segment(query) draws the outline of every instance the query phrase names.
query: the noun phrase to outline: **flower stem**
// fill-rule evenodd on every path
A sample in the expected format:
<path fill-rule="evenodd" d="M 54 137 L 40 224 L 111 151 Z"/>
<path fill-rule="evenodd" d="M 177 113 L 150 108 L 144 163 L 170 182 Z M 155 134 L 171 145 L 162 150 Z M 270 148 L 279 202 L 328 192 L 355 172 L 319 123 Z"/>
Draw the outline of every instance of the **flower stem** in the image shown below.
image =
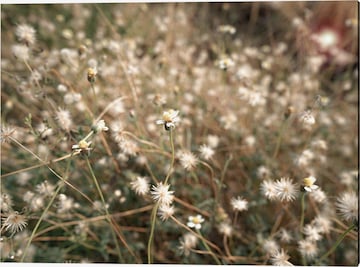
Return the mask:
<path fill-rule="evenodd" d="M 152 262 L 151 246 L 152 244 L 154 233 L 156 221 L 156 216 L 159 205 L 159 202 L 157 202 L 153 209 L 151 216 L 151 227 L 149 239 L 148 244 L 148 264 L 151 264 Z"/>
<path fill-rule="evenodd" d="M 115 243 L 119 259 L 120 262 L 123 262 L 123 259 L 118 242 L 116 234 L 113 228 L 113 223 L 111 219 L 111 217 L 106 206 L 106 203 L 100 187 L 98 183 L 97 179 L 94 173 L 88 157 L 86 157 L 86 161 L 92 177 L 94 181 L 96 187 L 99 194 L 106 213 L 106 218 L 110 225 L 111 230 Z"/>
<path fill-rule="evenodd" d="M 354 223 L 346 229 L 337 240 L 333 246 L 331 247 L 329 251 L 328 251 L 322 256 L 320 258 L 317 262 L 317 263 L 321 263 L 321 261 L 325 259 L 327 257 L 332 253 L 334 252 L 334 251 L 346 236 L 347 234 L 353 230 L 356 226 Z"/>
<path fill-rule="evenodd" d="M 201 240 L 207 251 L 209 251 L 210 254 L 218 265 L 222 265 L 222 264 L 219 260 L 211 250 L 208 245 L 204 240 L 204 238 L 201 238 Z M 203 237 L 200 231 L 201 230 L 197 230 L 197 233 L 202 237 Z"/>
<path fill-rule="evenodd" d="M 306 193 L 305 192 L 302 194 L 301 201 L 301 210 L 300 225 L 300 235 L 302 235 L 303 228 L 304 222 L 305 206 L 305 197 Z"/>
<path fill-rule="evenodd" d="M 283 121 L 280 127 L 279 133 L 278 136 L 276 145 L 272 158 L 274 159 L 276 158 L 279 151 L 282 139 L 283 134 L 286 127 L 285 127 L 287 123 L 287 120 Z"/>
<path fill-rule="evenodd" d="M 169 133 L 171 149 L 172 156 L 171 161 L 170 167 L 164 183 L 166 185 L 169 179 L 173 169 L 175 158 L 175 152 L 174 148 L 173 135 L 172 130 L 170 130 Z"/>
<path fill-rule="evenodd" d="M 65 183 L 60 183 L 57 188 L 55 192 L 50 200 L 48 204 L 42 213 L 33 230 L 24 250 L 24 252 L 21 258 L 20 262 L 23 262 L 27 254 L 27 252 L 32 241 L 34 237 L 36 232 L 45 216 L 52 205 L 55 199 Z M 70 166 L 71 160 L 71 158 L 69 158 L 66 169 L 64 179 L 62 180 L 66 181 L 68 178 L 68 174 Z"/>

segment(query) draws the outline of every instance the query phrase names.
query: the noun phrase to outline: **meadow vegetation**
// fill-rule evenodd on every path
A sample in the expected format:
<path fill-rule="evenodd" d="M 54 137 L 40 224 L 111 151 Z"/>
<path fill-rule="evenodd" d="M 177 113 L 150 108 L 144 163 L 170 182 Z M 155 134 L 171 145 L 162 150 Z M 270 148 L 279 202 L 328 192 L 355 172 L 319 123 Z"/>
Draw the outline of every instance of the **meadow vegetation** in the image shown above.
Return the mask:
<path fill-rule="evenodd" d="M 153 3 L 18 5 L 6 4 L 1 6 L 1 250 L 1 261 L 23 262 L 225 264 L 320 265 L 358 265 L 358 39 L 357 2 L 255 2 L 248 3 Z"/>

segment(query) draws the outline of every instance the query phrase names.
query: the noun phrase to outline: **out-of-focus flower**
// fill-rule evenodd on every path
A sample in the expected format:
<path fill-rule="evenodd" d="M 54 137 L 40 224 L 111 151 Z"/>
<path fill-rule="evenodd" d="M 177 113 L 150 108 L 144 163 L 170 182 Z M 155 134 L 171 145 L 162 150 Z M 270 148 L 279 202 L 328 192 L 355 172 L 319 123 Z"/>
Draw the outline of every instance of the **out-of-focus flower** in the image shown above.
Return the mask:
<path fill-rule="evenodd" d="M 219 68 L 223 70 L 227 70 L 229 67 L 233 67 L 235 64 L 235 63 L 230 57 L 226 55 L 222 55 L 219 59 L 219 60 L 216 61 L 215 65 L 219 67 Z"/>
<path fill-rule="evenodd" d="M 187 233 L 183 236 L 183 240 L 180 241 L 180 246 L 178 247 L 182 255 L 183 253 L 185 256 L 189 256 L 191 249 L 192 249 L 196 246 L 198 239 L 194 234 L 190 233 Z"/>
<path fill-rule="evenodd" d="M 135 180 L 130 183 L 131 187 L 136 193 L 136 194 L 141 195 L 145 195 L 149 190 L 150 189 L 149 184 L 149 178 L 147 177 L 143 177 L 137 176 Z"/>
<path fill-rule="evenodd" d="M 84 151 L 89 151 L 91 150 L 90 146 L 91 142 L 92 141 L 88 142 L 86 140 L 82 140 L 77 144 L 73 145 L 72 148 L 76 154 Z"/>
<path fill-rule="evenodd" d="M 359 203 L 357 194 L 353 191 L 349 191 L 351 192 L 345 192 L 340 195 L 337 199 L 336 206 L 340 214 L 345 220 L 350 221 L 354 220 L 358 221 L 358 208 Z"/>
<path fill-rule="evenodd" d="M 219 226 L 218 228 L 220 233 L 224 234 L 224 235 L 229 237 L 230 236 L 231 236 L 233 229 L 231 225 L 227 222 L 222 222 Z"/>
<path fill-rule="evenodd" d="M 175 210 L 173 206 L 169 205 L 160 205 L 159 210 L 159 214 L 161 219 L 164 221 L 166 220 L 174 214 Z"/>
<path fill-rule="evenodd" d="M 211 159 L 215 152 L 214 151 L 211 147 L 205 144 L 201 145 L 199 149 L 201 157 L 205 159 L 206 160 L 207 160 Z"/>
<path fill-rule="evenodd" d="M 35 43 L 36 39 L 35 33 L 36 33 L 35 29 L 33 27 L 26 24 L 20 24 L 22 25 L 18 25 L 15 30 L 15 34 L 21 42 L 23 42 L 27 45 L 31 45 Z"/>
<path fill-rule="evenodd" d="M 94 83 L 96 79 L 97 71 L 97 69 L 95 68 L 88 68 L 87 73 L 87 78 L 90 83 Z"/>
<path fill-rule="evenodd" d="M 93 129 L 95 133 L 101 132 L 104 131 L 108 131 L 109 128 L 105 125 L 105 121 L 104 120 L 100 120 L 94 125 L 93 125 L 92 129 Z"/>
<path fill-rule="evenodd" d="M 218 26 L 217 30 L 222 33 L 228 33 L 232 35 L 236 33 L 236 28 L 234 26 L 230 25 L 222 25 Z"/>
<path fill-rule="evenodd" d="M 192 170 L 197 165 L 198 161 L 198 159 L 192 152 L 188 151 L 178 151 L 180 152 L 176 155 L 179 157 L 180 163 L 184 169 L 185 168 L 187 170 Z"/>
<path fill-rule="evenodd" d="M 232 198 L 231 201 L 232 208 L 236 211 L 243 211 L 248 209 L 248 201 L 239 196 L 240 197 L 234 198 Z"/>
<path fill-rule="evenodd" d="M 277 266 L 293 266 L 293 264 L 292 264 L 288 261 L 290 257 L 282 248 L 279 252 L 279 250 L 275 252 L 275 253 L 271 255 L 270 262 L 271 260 L 272 265 Z"/>
<path fill-rule="evenodd" d="M 301 255 L 309 259 L 311 259 L 315 257 L 318 253 L 318 248 L 316 243 L 315 242 L 308 239 L 306 239 L 298 242 L 298 248 Z"/>

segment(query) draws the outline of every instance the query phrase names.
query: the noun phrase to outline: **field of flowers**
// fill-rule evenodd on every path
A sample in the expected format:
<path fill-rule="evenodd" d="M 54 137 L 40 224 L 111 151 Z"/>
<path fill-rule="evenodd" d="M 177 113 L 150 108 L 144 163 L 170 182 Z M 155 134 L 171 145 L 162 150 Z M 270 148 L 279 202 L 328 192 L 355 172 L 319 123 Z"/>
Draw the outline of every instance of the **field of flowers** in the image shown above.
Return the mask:
<path fill-rule="evenodd" d="M 2 262 L 133 263 L 294 265 L 358 265 L 358 75 L 358 2 L 151 3 L 18 5 L 4 3 L 1 7 L 1 220 L 0 256 Z"/>

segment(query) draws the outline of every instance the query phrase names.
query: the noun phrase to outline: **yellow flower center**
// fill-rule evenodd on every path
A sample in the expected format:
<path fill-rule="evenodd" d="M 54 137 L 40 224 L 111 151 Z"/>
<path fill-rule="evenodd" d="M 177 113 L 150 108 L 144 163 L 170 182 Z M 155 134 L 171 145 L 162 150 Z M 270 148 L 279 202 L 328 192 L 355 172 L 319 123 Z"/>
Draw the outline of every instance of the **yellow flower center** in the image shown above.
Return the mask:
<path fill-rule="evenodd" d="M 78 145 L 79 145 L 79 148 L 82 149 L 86 149 L 90 146 L 89 145 L 85 140 L 81 140 Z"/>
<path fill-rule="evenodd" d="M 194 217 L 192 220 L 193 223 L 196 224 L 200 224 L 201 223 L 201 219 L 197 217 Z"/>
<path fill-rule="evenodd" d="M 165 111 L 163 114 L 163 120 L 166 122 L 171 122 L 172 120 L 172 115 L 174 111 L 172 110 L 168 110 L 170 111 Z"/>
<path fill-rule="evenodd" d="M 314 182 L 312 178 L 310 177 L 306 177 L 308 178 L 304 178 L 303 181 L 304 185 L 310 187 L 308 186 L 312 186 Z"/>

